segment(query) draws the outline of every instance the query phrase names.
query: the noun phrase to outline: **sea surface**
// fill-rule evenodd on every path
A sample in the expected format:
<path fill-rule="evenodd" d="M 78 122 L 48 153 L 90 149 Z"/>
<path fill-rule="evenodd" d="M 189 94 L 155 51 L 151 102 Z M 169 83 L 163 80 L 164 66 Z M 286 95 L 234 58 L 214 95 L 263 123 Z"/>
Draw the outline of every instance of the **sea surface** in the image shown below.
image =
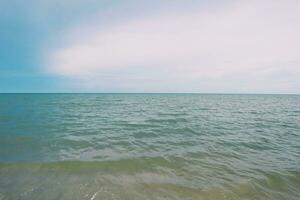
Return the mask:
<path fill-rule="evenodd" d="M 0 200 L 52 200 L 56 199 L 69 200 L 168 200 L 211 200 L 251 200 L 300 200 L 300 95 L 224 95 L 202 94 L 0 94 Z"/>

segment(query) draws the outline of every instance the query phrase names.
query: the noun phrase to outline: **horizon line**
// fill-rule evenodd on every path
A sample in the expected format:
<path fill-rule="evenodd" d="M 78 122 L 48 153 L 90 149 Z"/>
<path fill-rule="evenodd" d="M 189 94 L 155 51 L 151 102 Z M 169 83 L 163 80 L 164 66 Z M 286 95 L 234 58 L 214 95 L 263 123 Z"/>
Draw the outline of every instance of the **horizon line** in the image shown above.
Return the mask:
<path fill-rule="evenodd" d="M 0 92 L 0 96 L 2 94 L 193 94 L 212 95 L 300 95 L 300 93 L 250 93 L 244 92 L 246 93 L 230 92 Z"/>

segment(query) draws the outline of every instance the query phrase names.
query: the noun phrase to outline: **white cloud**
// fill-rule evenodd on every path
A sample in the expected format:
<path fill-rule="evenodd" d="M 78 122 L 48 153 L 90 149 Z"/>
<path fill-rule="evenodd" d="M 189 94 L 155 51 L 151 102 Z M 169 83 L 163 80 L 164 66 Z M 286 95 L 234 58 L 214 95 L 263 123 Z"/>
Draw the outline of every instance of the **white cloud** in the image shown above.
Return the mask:
<path fill-rule="evenodd" d="M 165 12 L 155 16 L 147 16 L 108 26 L 102 26 L 94 19 L 92 24 L 88 25 L 85 31 L 80 30 L 83 26 L 77 27 L 64 36 L 67 43 L 49 53 L 47 72 L 68 77 L 72 80 L 81 80 L 81 84 L 75 83 L 80 87 L 101 88 L 105 85 L 117 90 L 136 91 L 196 91 L 200 92 L 208 90 L 217 91 L 246 91 L 253 92 L 258 91 L 291 92 L 300 91 L 300 85 L 296 81 L 300 76 L 300 8 L 299 1 L 270 1 L 238 1 L 218 6 L 214 5 L 203 10 L 194 8 L 189 11 Z M 284 74 L 283 78 L 278 77 L 278 73 Z M 203 83 L 212 85 L 204 88 Z"/>

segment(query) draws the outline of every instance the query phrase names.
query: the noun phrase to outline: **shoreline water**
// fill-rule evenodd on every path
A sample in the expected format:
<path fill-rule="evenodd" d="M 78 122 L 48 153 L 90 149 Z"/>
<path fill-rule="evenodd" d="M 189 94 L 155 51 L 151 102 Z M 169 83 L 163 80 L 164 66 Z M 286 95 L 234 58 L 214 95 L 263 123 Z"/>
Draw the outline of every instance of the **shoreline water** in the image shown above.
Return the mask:
<path fill-rule="evenodd" d="M 300 181 L 300 102 L 300 95 L 206 95 L 174 94 L 170 95 L 158 94 L 154 95 L 100 94 L 30 95 L 32 94 L 6 95 L 0 94 L 0 199 L 31 199 L 159 199 L 290 199 L 295 200 L 300 198 L 298 192 Z"/>

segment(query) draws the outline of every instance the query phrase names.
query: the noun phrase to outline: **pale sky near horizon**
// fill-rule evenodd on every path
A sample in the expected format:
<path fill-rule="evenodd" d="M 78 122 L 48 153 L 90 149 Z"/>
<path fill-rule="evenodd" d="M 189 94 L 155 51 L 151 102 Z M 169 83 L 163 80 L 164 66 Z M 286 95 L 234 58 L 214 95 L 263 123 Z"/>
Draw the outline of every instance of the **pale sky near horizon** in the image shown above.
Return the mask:
<path fill-rule="evenodd" d="M 0 1 L 0 92 L 163 92 L 242 93 L 300 93 L 300 0 L 254 0 L 248 1 L 234 0 L 216 1 L 200 0 L 157 0 L 149 1 L 127 0 L 46 0 L 10 1 Z"/>

